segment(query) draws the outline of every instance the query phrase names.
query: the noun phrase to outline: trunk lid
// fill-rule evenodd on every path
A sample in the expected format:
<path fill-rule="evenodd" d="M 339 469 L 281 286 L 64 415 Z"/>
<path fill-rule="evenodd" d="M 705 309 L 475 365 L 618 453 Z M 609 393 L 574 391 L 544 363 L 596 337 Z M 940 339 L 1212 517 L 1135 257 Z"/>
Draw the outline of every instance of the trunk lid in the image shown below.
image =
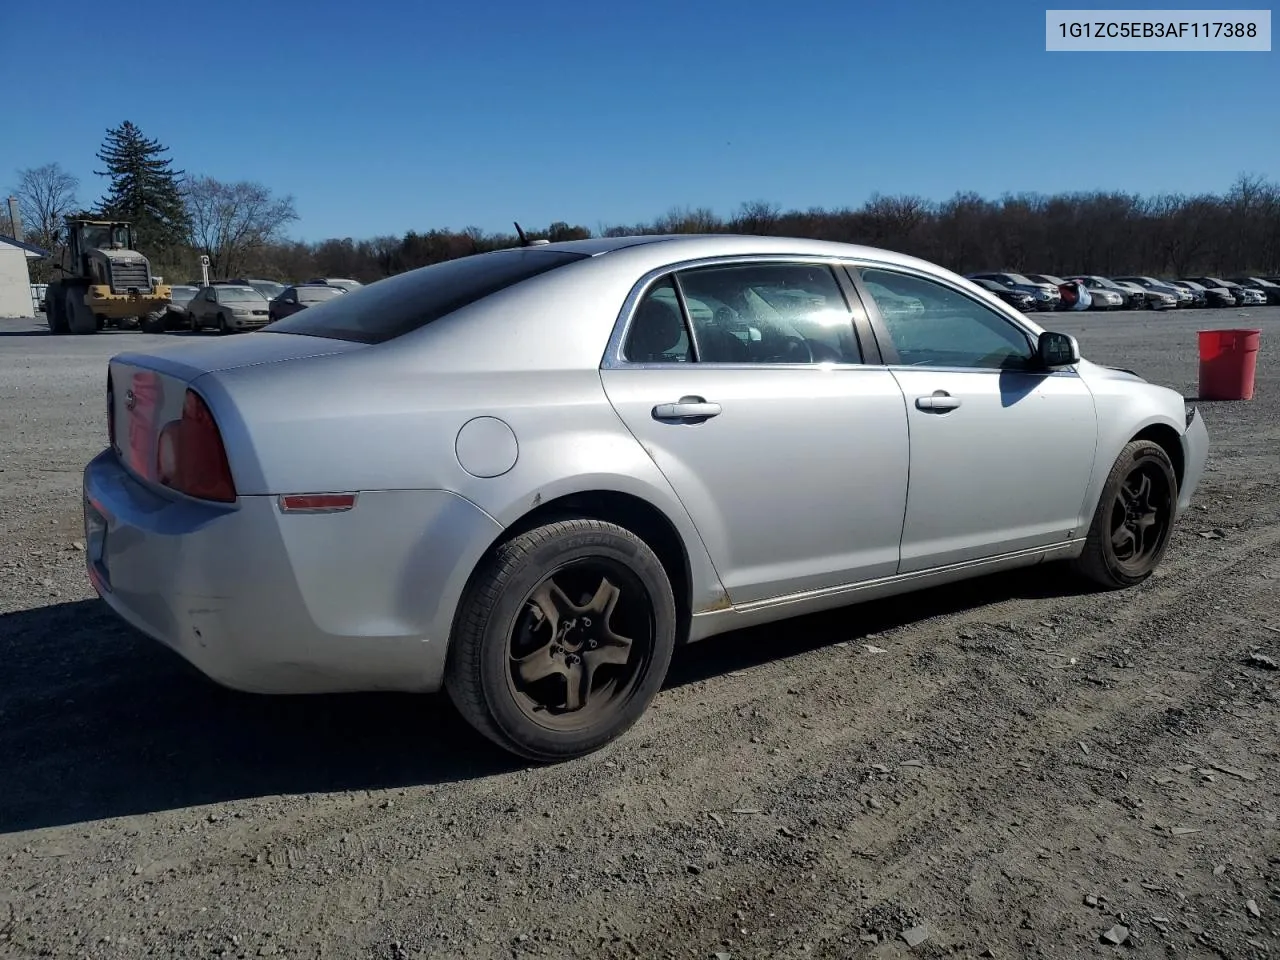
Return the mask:
<path fill-rule="evenodd" d="M 126 467 L 140 479 L 157 484 L 157 452 L 160 433 L 167 423 L 181 418 L 187 387 L 204 374 L 242 367 L 365 350 L 364 344 L 306 336 L 256 333 L 221 338 L 215 341 L 185 343 L 146 352 L 124 352 L 109 360 L 111 391 L 109 401 L 114 424 L 114 451 Z"/>

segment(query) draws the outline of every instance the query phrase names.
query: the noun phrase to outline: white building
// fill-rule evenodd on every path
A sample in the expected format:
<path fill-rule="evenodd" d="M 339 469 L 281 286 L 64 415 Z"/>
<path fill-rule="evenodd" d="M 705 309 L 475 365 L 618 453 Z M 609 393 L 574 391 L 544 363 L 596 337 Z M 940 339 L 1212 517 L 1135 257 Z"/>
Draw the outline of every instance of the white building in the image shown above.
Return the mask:
<path fill-rule="evenodd" d="M 0 235 L 0 317 L 31 318 L 35 315 L 28 264 L 29 260 L 50 256 L 48 252 L 38 247 Z"/>

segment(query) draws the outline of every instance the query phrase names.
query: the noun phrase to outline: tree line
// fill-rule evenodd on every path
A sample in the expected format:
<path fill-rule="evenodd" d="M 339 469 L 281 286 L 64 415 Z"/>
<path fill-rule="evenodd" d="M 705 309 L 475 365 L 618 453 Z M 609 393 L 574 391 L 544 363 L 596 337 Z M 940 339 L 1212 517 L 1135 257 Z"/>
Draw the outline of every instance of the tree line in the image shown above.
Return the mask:
<path fill-rule="evenodd" d="M 1242 173 L 1224 193 L 1138 195 L 1107 190 L 1058 194 L 1009 194 L 993 199 L 968 191 L 939 202 L 912 195 L 874 195 L 860 206 L 829 209 L 785 210 L 767 201 L 746 202 L 725 218 L 706 208 L 674 208 L 650 223 L 588 227 L 561 222 L 525 231 L 527 237 L 552 241 L 633 234 L 738 233 L 803 237 L 866 244 L 922 257 L 960 272 L 994 269 L 1056 274 L 1153 275 L 1280 274 L 1280 185 L 1260 175 Z M 286 231 L 298 218 L 294 199 L 253 181 L 225 182 L 175 169 L 167 148 L 127 121 L 109 130 L 98 154 L 109 189 L 92 207 L 81 207 L 79 181 L 55 162 L 19 171 L 15 188 L 28 241 L 62 255 L 64 217 L 73 214 L 133 221 L 140 249 L 152 260 L 155 272 L 176 283 L 200 276 L 199 256 L 209 256 L 213 278 L 252 276 L 290 281 L 315 276 L 348 277 L 368 282 L 440 261 L 518 245 L 516 233 L 441 228 L 363 239 L 333 238 L 311 243 L 288 239 Z M 49 261 L 35 261 L 32 277 L 47 280 L 56 273 Z M 0 234 L 13 234 L 7 210 L 0 212 Z"/>

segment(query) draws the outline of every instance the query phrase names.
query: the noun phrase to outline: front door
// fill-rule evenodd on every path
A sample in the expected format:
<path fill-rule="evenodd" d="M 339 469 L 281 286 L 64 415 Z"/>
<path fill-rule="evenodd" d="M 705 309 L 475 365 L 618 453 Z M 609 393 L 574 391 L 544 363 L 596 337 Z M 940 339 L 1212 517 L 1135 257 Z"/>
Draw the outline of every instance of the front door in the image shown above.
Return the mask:
<path fill-rule="evenodd" d="M 894 574 L 898 564 L 907 477 L 907 425 L 901 389 L 887 368 L 862 365 L 849 304 L 835 273 L 825 263 L 756 263 L 693 268 L 662 278 L 649 287 L 633 314 L 618 362 L 607 361 L 601 375 L 610 400 L 627 427 L 650 454 L 687 509 L 734 604 L 810 591 Z"/>
<path fill-rule="evenodd" d="M 1037 370 L 1034 343 L 1026 329 L 968 293 L 908 271 L 862 268 L 859 273 L 881 336 L 888 339 L 896 356 L 886 358 L 905 395 L 910 437 L 910 479 L 899 570 L 904 573 L 1060 543 L 1083 534 L 1090 518 L 1084 514 L 1084 497 L 1092 473 L 1097 441 L 1097 422 L 1093 396 L 1074 370 Z"/>

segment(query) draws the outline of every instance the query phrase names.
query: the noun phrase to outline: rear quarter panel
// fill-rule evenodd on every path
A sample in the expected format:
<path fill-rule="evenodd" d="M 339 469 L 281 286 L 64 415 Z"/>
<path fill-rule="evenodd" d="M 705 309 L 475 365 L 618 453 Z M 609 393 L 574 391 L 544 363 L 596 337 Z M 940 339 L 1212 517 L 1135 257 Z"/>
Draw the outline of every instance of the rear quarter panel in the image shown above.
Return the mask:
<path fill-rule="evenodd" d="M 649 503 L 667 517 L 685 544 L 690 566 L 693 610 L 722 606 L 721 584 L 688 514 L 653 461 L 622 424 L 604 394 L 598 369 L 459 370 L 423 360 L 418 351 L 396 350 L 394 342 L 353 353 L 212 373 L 197 382 L 218 418 L 239 492 L 246 494 L 436 490 L 450 491 L 472 502 L 505 528 L 532 511 L 565 495 L 595 491 L 627 493 Z M 494 417 L 506 423 L 517 437 L 516 464 L 500 476 L 480 479 L 463 469 L 455 449 L 460 428 L 475 417 Z M 469 572 L 493 540 L 455 561 Z"/>

